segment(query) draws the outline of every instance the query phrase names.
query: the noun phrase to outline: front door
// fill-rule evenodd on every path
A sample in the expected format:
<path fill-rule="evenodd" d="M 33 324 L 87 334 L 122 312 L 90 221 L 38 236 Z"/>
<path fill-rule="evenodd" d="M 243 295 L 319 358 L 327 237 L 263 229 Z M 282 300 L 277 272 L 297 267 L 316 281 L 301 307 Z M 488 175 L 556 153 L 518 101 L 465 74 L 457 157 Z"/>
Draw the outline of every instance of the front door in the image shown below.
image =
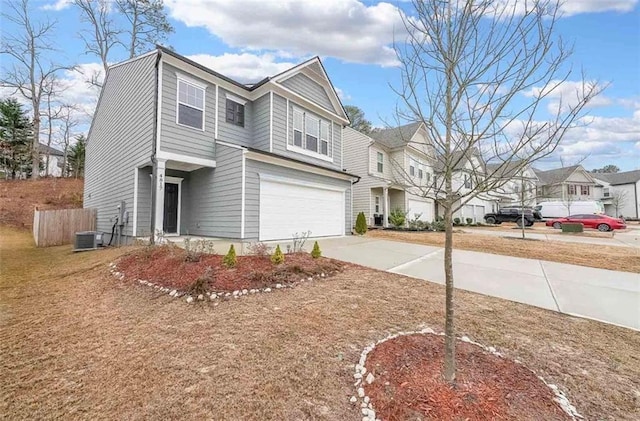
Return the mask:
<path fill-rule="evenodd" d="M 174 234 L 178 233 L 178 211 L 179 185 L 172 183 L 165 183 L 164 204 L 164 216 L 163 231 L 168 234 Z"/>

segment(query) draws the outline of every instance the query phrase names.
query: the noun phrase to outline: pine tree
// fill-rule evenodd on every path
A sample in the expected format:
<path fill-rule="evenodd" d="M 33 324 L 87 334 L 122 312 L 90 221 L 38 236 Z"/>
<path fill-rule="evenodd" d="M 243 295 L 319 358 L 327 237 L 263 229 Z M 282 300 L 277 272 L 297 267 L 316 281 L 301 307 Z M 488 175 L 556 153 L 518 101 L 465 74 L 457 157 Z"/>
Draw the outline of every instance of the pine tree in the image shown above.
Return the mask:
<path fill-rule="evenodd" d="M 231 268 L 235 267 L 237 263 L 237 259 L 235 249 L 233 244 L 231 244 L 228 252 L 223 259 L 223 263 L 227 268 Z"/>
<path fill-rule="evenodd" d="M 319 242 L 315 241 L 312 252 L 311 253 L 312 258 L 316 259 L 320 257 L 321 257 L 322 254 L 318 243 Z"/>
<path fill-rule="evenodd" d="M 357 234 L 362 235 L 366 233 L 367 231 L 367 227 L 366 218 L 364 214 L 364 212 L 360 212 L 357 217 L 356 222 L 355 230 Z"/>
<path fill-rule="evenodd" d="M 275 265 L 280 264 L 284 262 L 285 258 L 285 257 L 281 250 L 279 245 L 278 244 L 271 258 L 272 263 L 277 264 Z"/>

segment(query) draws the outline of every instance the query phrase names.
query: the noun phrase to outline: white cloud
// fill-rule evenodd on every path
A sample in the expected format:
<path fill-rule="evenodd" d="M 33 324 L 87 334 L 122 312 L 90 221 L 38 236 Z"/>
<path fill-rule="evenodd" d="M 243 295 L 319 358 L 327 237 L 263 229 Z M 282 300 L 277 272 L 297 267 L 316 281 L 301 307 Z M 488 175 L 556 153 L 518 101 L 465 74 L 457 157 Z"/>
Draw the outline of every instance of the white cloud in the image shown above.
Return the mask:
<path fill-rule="evenodd" d="M 256 82 L 265 77 L 275 75 L 284 71 L 296 65 L 298 63 L 284 62 L 276 62 L 274 54 L 268 54 L 256 55 L 248 53 L 236 54 L 226 53 L 220 56 L 216 56 L 205 54 L 201 54 L 186 56 L 190 59 L 228 77 L 243 83 L 252 82 Z"/>
<path fill-rule="evenodd" d="M 237 0 L 231 2 L 227 0 L 166 0 L 171 17 L 191 27 L 204 27 L 231 47 L 254 51 L 266 50 L 275 52 L 280 51 L 299 57 L 315 55 L 336 57 L 348 62 L 371 63 L 386 66 L 398 65 L 398 61 L 392 46 L 393 40 L 405 31 L 398 8 L 389 3 L 380 3 L 368 6 L 357 0 L 312 0 L 301 2 L 296 0 L 266 1 Z"/>
<path fill-rule="evenodd" d="M 352 96 L 347 93 L 341 89 L 337 87 L 334 86 L 334 90 L 335 89 L 338 96 L 341 101 L 347 101 L 351 100 Z"/>
<path fill-rule="evenodd" d="M 575 15 L 589 13 L 612 12 L 624 13 L 633 11 L 639 0 L 565 0 L 560 3 L 559 11 L 562 17 L 569 17 Z M 533 2 L 527 2 L 523 0 L 499 0 L 494 7 L 500 11 L 504 5 L 514 8 L 517 15 L 523 15 L 527 9 L 527 6 L 533 5 Z M 550 5 L 553 5 L 553 0 Z"/>
<path fill-rule="evenodd" d="M 57 0 L 55 3 L 47 4 L 43 6 L 42 7 L 43 10 L 58 11 L 59 11 L 63 10 L 72 5 L 72 0 Z"/>
<path fill-rule="evenodd" d="M 530 98 L 539 98 L 542 94 L 548 102 L 547 109 L 550 114 L 555 115 L 560 107 L 561 112 L 565 112 L 579 103 L 579 101 L 583 98 L 585 93 L 598 83 L 595 81 L 562 81 L 555 80 L 550 82 L 547 87 L 534 87 L 522 94 Z M 590 100 L 587 106 L 590 108 L 601 107 L 611 105 L 613 101 L 601 93 Z"/>

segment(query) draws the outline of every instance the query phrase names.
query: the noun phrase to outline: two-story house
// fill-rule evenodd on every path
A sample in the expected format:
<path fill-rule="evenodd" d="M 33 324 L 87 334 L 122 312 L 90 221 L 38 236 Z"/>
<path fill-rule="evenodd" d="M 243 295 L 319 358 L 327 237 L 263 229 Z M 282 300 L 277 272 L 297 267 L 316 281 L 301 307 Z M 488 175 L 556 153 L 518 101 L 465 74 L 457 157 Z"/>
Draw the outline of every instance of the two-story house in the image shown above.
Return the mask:
<path fill-rule="evenodd" d="M 596 200 L 595 189 L 597 184 L 592 175 L 580 165 L 573 166 L 543 171 L 534 169 L 535 174 L 538 179 L 537 201 L 554 200 L 570 201 L 574 202 L 577 201 Z"/>
<path fill-rule="evenodd" d="M 532 207 L 536 205 L 536 194 L 539 181 L 537 176 L 531 167 L 518 160 L 517 161 L 498 163 L 490 163 L 486 165 L 486 169 L 487 177 L 497 180 L 498 187 L 494 189 L 493 195 L 499 200 L 499 205 L 503 207 L 508 206 L 528 206 Z"/>
<path fill-rule="evenodd" d="M 434 219 L 434 200 L 423 193 L 429 191 L 423 187 L 432 185 L 434 152 L 423 124 L 419 122 L 398 127 L 376 131 L 369 136 L 347 127 L 343 131 L 345 168 L 350 172 L 361 176 L 360 181 L 353 186 L 353 218 L 363 211 L 370 226 L 389 226 L 388 216 L 391 210 L 397 209 L 406 213 L 408 219 L 418 219 L 430 222 Z"/>
<path fill-rule="evenodd" d="M 313 58 L 282 73 L 249 85 L 242 84 L 165 48 L 159 47 L 151 52 L 109 67 L 87 142 L 84 206 L 98 209 L 97 229 L 110 234 L 118 207 L 123 201 L 126 211 L 124 234 L 128 237 L 147 236 L 151 234 L 205 236 L 246 240 L 271 240 L 291 238 L 296 233 L 311 231 L 311 237 L 344 235 L 353 226 L 351 207 L 351 187 L 358 177 L 344 171 L 342 130 L 349 120 L 319 58 Z"/>
<path fill-rule="evenodd" d="M 629 171 L 616 173 L 591 173 L 592 177 L 599 183 L 596 187 L 596 198 L 603 203 L 605 212 L 608 215 L 616 217 L 622 216 L 636 219 L 640 218 L 640 170 Z"/>

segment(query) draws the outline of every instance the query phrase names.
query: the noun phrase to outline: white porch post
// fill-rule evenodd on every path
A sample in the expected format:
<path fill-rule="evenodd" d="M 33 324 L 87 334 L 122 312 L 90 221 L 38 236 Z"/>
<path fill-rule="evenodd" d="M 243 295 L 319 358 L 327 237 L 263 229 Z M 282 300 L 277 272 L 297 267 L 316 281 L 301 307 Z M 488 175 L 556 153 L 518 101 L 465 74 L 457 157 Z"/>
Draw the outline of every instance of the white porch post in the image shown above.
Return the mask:
<path fill-rule="evenodd" d="M 383 187 L 383 200 L 384 204 L 383 219 L 383 227 L 388 227 L 389 208 L 389 204 L 388 187 Z"/>
<path fill-rule="evenodd" d="M 157 159 L 156 168 L 155 188 L 155 220 L 154 235 L 158 241 L 158 234 L 163 232 L 164 204 L 164 192 L 166 161 L 161 159 Z"/>

